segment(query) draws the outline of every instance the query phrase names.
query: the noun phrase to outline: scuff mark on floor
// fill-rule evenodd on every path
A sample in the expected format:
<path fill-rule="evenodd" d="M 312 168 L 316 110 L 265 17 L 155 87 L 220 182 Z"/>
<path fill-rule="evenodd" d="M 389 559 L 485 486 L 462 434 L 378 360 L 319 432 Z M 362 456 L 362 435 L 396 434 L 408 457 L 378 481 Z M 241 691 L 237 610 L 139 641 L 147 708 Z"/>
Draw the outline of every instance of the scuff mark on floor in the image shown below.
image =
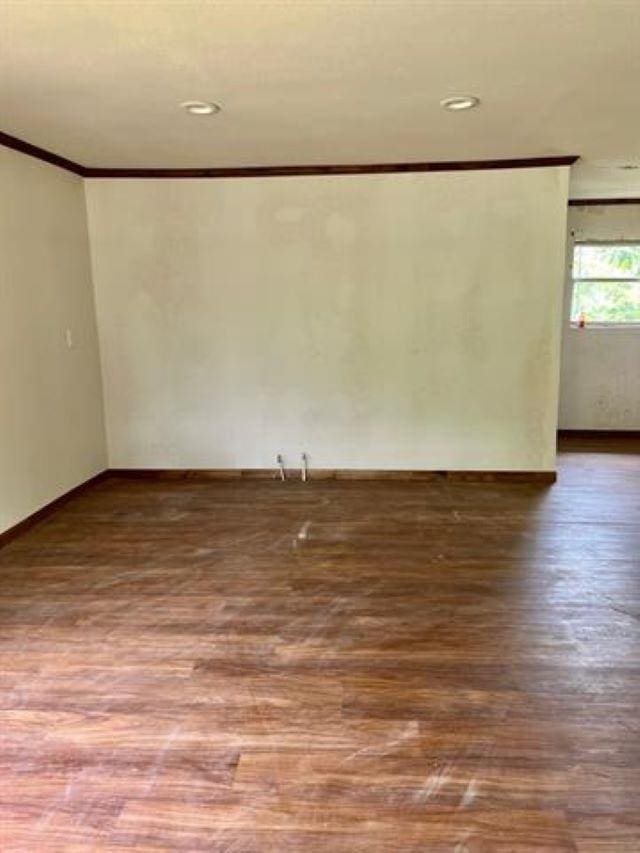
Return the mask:
<path fill-rule="evenodd" d="M 353 760 L 359 756 L 374 755 L 379 756 L 388 754 L 394 748 L 419 735 L 419 726 L 417 721 L 413 720 L 408 723 L 405 731 L 399 737 L 381 744 L 377 744 L 364 747 L 346 756 L 337 766 L 341 766 L 346 763 Z"/>
<path fill-rule="evenodd" d="M 474 777 L 468 783 L 461 799 L 459 808 L 465 808 L 471 805 L 474 801 L 477 795 L 477 784 Z"/>
<path fill-rule="evenodd" d="M 151 793 L 155 786 L 158 778 L 164 767 L 167 755 L 171 748 L 173 743 L 181 732 L 181 725 L 177 724 L 170 730 L 160 748 L 157 756 L 149 771 L 147 784 L 143 791 L 143 796 L 147 796 Z"/>
<path fill-rule="evenodd" d="M 414 802 L 422 804 L 428 802 L 431 797 L 436 794 L 445 785 L 450 782 L 450 777 L 448 774 L 451 766 L 450 763 L 446 763 L 437 771 L 429 776 L 424 785 L 414 794 L 413 798 Z"/>
<path fill-rule="evenodd" d="M 299 541 L 304 541 L 308 539 L 308 534 L 311 523 L 311 521 L 307 519 L 302 525 L 298 533 L 292 541 L 293 547 L 296 548 Z"/>

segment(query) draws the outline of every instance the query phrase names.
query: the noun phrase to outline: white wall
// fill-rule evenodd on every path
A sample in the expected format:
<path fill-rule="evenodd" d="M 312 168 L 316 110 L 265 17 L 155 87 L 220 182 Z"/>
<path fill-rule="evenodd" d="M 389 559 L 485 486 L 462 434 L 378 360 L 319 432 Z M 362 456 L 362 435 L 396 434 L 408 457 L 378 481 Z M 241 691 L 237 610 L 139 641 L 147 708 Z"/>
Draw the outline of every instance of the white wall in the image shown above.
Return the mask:
<path fill-rule="evenodd" d="M 65 171 L 7 149 L 0 148 L 0 533 L 106 467 L 100 374 L 90 266 L 83 182 Z M 74 348 L 68 349 L 65 337 L 69 327 Z"/>
<path fill-rule="evenodd" d="M 575 240 L 640 240 L 640 205 L 569 207 L 569 254 L 566 266 L 567 271 L 564 312 L 559 427 L 567 429 L 602 429 L 627 430 L 640 429 L 640 329 L 598 328 L 575 329 L 570 327 L 572 235 Z"/>
<path fill-rule="evenodd" d="M 428 174 L 216 180 L 89 180 L 86 187 L 103 364 L 110 466 L 116 467 L 272 467 L 278 451 L 294 466 L 304 449 L 318 468 L 550 470 L 554 468 L 568 169 L 552 168 Z"/>

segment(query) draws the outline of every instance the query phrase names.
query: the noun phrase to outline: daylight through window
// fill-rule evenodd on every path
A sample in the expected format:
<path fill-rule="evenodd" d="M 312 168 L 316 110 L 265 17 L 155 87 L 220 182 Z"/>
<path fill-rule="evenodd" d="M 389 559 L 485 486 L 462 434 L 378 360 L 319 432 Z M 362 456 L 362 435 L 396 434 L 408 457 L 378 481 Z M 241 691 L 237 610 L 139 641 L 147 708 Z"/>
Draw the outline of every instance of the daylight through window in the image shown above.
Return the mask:
<path fill-rule="evenodd" d="M 640 243 L 622 243 L 618 244 L 576 244 L 574 248 L 571 323 L 579 325 L 617 325 L 640 324 Z"/>

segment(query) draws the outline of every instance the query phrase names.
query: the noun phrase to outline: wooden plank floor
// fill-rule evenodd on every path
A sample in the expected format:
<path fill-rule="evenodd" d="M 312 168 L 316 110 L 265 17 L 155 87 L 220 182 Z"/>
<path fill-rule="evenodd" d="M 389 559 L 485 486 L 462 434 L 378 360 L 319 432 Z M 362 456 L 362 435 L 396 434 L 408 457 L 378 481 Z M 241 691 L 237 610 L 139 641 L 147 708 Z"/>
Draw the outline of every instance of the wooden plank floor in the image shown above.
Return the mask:
<path fill-rule="evenodd" d="M 560 481 L 553 487 L 500 484 L 321 482 L 316 483 L 148 481 L 115 478 L 101 482 L 0 552 L 1 851 L 167 850 L 386 853 L 390 851 L 640 851 L 640 444 L 630 439 L 605 453 L 579 443 L 560 455 Z"/>

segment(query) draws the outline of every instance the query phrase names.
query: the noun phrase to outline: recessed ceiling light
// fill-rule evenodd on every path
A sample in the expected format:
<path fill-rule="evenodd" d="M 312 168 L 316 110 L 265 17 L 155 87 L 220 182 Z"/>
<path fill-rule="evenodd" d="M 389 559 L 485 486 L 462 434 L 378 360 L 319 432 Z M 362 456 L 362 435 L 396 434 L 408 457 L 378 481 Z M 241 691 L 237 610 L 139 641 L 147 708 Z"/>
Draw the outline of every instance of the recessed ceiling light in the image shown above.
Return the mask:
<path fill-rule="evenodd" d="M 194 101 L 185 101 L 179 105 L 191 115 L 196 115 L 200 116 L 205 115 L 211 115 L 220 112 L 221 108 L 218 104 L 212 102 Z"/>
<path fill-rule="evenodd" d="M 455 96 L 446 98 L 440 101 L 440 106 L 451 111 L 458 111 L 467 110 L 476 107 L 480 104 L 480 99 L 475 96 L 468 95 L 464 96 Z"/>

